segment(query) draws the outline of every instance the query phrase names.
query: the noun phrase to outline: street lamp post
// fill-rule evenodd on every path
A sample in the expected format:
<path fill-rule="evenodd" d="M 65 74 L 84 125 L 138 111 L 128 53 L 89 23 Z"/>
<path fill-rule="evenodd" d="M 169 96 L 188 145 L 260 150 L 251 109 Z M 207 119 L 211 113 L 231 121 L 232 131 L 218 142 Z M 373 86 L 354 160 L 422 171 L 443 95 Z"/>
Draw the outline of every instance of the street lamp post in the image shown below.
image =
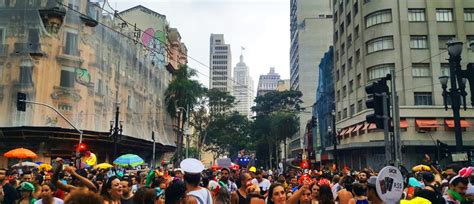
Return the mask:
<path fill-rule="evenodd" d="M 451 107 L 453 111 L 454 127 L 455 131 L 456 151 L 462 151 L 463 149 L 462 132 L 460 120 L 461 97 L 463 98 L 463 102 L 464 110 L 466 110 L 466 96 L 465 85 L 466 79 L 462 75 L 461 64 L 460 66 L 461 59 L 461 55 L 463 47 L 463 42 L 452 40 L 447 43 L 448 47 L 449 58 L 450 72 L 450 76 L 443 76 L 439 77 L 440 82 L 442 86 L 443 91 L 442 95 L 444 104 L 446 111 L 448 108 L 447 97 L 449 96 L 451 100 Z M 447 84 L 449 79 L 451 82 L 451 87 L 449 91 L 447 89 Z"/>
<path fill-rule="evenodd" d="M 332 138 L 333 144 L 333 151 L 334 163 L 337 169 L 338 162 L 337 157 L 338 153 L 337 146 L 338 142 L 337 139 L 336 122 L 336 114 L 334 108 L 331 112 L 332 118 L 332 129 L 331 126 L 328 126 L 328 130 L 330 133 Z"/>
<path fill-rule="evenodd" d="M 120 120 L 119 119 L 120 110 L 119 112 L 120 106 L 118 102 L 116 105 L 116 108 L 115 121 L 110 121 L 110 132 L 113 138 L 114 146 L 113 158 L 116 159 L 117 157 L 117 143 L 118 137 L 122 135 L 123 129 L 122 121 L 118 121 Z M 119 123 L 119 122 L 120 122 L 120 126 Z"/>
<path fill-rule="evenodd" d="M 183 132 L 183 128 L 181 131 L 182 133 L 186 135 L 186 150 L 185 155 L 187 159 L 189 156 L 189 139 L 190 141 L 189 134 L 189 106 L 188 104 L 186 109 L 185 109 L 182 107 L 178 107 L 178 112 L 184 111 L 186 115 L 186 128 Z M 182 152 L 178 153 L 181 154 L 181 153 Z"/>

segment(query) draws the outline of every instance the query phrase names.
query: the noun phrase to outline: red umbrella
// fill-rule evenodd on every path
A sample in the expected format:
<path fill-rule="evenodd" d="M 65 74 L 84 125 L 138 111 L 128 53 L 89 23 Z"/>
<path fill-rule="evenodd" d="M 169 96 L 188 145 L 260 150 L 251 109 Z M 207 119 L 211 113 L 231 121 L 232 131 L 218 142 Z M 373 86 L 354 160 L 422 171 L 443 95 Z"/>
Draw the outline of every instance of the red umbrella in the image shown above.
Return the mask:
<path fill-rule="evenodd" d="M 11 158 L 25 159 L 26 158 L 35 158 L 39 157 L 35 153 L 28 149 L 22 148 L 18 148 L 9 151 L 4 154 L 4 157 Z"/>

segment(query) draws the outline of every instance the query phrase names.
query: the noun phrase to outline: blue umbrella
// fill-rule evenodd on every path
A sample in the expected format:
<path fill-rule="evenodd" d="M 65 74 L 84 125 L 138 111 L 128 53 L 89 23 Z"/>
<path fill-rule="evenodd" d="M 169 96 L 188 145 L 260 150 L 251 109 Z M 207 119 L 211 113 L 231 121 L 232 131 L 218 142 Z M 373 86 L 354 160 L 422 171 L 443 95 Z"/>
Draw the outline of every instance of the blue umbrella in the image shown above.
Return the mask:
<path fill-rule="evenodd" d="M 130 166 L 134 167 L 144 163 L 144 160 L 138 156 L 134 154 L 127 154 L 123 155 L 114 160 L 113 164 L 114 164 L 121 166 Z"/>

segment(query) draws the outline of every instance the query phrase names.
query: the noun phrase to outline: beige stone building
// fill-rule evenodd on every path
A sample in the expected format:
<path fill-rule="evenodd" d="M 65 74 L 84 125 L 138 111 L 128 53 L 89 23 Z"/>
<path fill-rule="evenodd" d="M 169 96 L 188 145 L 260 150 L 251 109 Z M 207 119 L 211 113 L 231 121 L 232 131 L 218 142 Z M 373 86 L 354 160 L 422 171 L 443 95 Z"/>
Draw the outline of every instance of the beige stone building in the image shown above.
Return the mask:
<path fill-rule="evenodd" d="M 369 166 L 379 169 L 384 162 L 383 132 L 375 129 L 373 124 L 366 124 L 365 117 L 370 112 L 366 107 L 365 102 L 367 98 L 364 87 L 389 73 L 394 68 L 400 107 L 403 162 L 408 166 L 419 163 L 424 152 L 436 157 L 435 141 L 440 140 L 454 146 L 454 133 L 452 121 L 452 110 L 445 111 L 443 105 L 442 90 L 438 77 L 449 74 L 448 57 L 446 42 L 452 38 L 456 38 L 464 43 L 462 66 L 465 70 L 467 64 L 474 62 L 474 54 L 467 46 L 468 42 L 474 40 L 474 2 L 461 0 L 415 0 L 387 1 L 363 0 L 334 0 L 334 75 L 337 127 L 341 144 L 339 145 L 340 165 L 358 168 Z M 464 146 L 474 147 L 472 122 L 474 122 L 474 110 L 470 108 L 466 111 L 461 110 Z"/>
<path fill-rule="evenodd" d="M 114 119 L 116 106 L 120 107 L 120 123 L 123 131 L 118 140 L 118 155 L 133 152 L 143 157 L 147 162 L 151 162 L 152 132 L 155 132 L 158 162 L 169 159 L 176 146 L 176 139 L 171 118 L 164 108 L 164 92 L 172 76 L 173 70 L 186 63 L 186 49 L 176 28 L 170 28 L 164 16 L 140 6 L 127 10 L 114 17 L 101 11 L 99 5 L 85 1 L 64 0 L 59 3 L 53 0 L 40 1 L 8 1 L 0 5 L 0 116 L 0 154 L 14 147 L 26 147 L 38 153 L 39 158 L 34 161 L 48 161 L 52 158 L 60 156 L 69 160 L 80 135 L 57 114 L 46 107 L 28 104 L 25 112 L 17 111 L 16 106 L 17 91 L 27 93 L 27 100 L 48 104 L 57 109 L 84 132 L 84 141 L 90 150 L 98 155 L 98 161 L 112 161 L 113 141 L 110 135 L 111 123 Z M 8 166 L 16 161 L 0 157 L 0 167 Z M 130 13 L 137 15 L 137 19 L 130 17 Z"/>

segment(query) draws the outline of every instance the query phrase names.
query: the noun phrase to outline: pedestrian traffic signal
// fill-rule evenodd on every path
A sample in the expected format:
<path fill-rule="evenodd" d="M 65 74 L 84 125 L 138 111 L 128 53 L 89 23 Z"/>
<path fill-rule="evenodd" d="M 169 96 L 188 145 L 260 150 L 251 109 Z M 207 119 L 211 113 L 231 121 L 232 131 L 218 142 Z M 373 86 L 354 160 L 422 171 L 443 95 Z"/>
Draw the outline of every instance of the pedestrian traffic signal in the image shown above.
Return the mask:
<path fill-rule="evenodd" d="M 372 84 L 365 87 L 366 92 L 369 98 L 366 102 L 367 108 L 372 108 L 374 111 L 374 113 L 367 115 L 366 118 L 367 123 L 375 123 L 378 129 L 384 129 L 384 117 L 390 117 L 390 103 L 388 95 L 389 95 L 389 89 L 386 82 L 390 75 Z M 385 116 L 384 115 L 384 101 L 385 99 L 387 111 Z"/>
<path fill-rule="evenodd" d="M 441 140 L 437 140 L 437 149 L 439 156 L 439 160 L 443 159 L 448 158 L 451 153 L 449 149 L 449 145 L 440 141 Z"/>
<path fill-rule="evenodd" d="M 301 163 L 301 168 L 304 169 L 308 169 L 309 167 L 309 165 L 307 161 L 305 160 L 304 159 Z"/>
<path fill-rule="evenodd" d="M 76 150 L 80 152 L 83 152 L 87 150 L 87 145 L 83 143 L 78 143 L 80 144 L 76 145 Z"/>
<path fill-rule="evenodd" d="M 18 92 L 17 95 L 17 111 L 20 111 L 25 112 L 26 110 L 26 101 L 25 103 L 26 98 L 26 94 L 24 93 Z"/>

